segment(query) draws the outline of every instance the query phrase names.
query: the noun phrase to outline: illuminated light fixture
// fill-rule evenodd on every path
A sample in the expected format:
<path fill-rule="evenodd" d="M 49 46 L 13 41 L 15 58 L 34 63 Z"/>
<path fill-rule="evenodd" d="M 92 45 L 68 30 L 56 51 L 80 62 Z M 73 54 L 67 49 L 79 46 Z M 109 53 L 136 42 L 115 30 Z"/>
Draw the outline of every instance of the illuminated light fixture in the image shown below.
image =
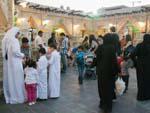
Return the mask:
<path fill-rule="evenodd" d="M 44 20 L 43 23 L 43 25 L 48 25 L 50 21 L 48 20 Z"/>
<path fill-rule="evenodd" d="M 17 24 L 21 25 L 22 24 L 26 21 L 26 18 L 18 18 L 17 20 Z"/>
<path fill-rule="evenodd" d="M 55 32 L 60 33 L 65 32 L 64 29 L 60 28 L 59 28 L 55 30 Z"/>
<path fill-rule="evenodd" d="M 80 26 L 81 25 L 74 25 L 74 29 L 78 29 Z"/>
<path fill-rule="evenodd" d="M 22 2 L 18 5 L 20 5 L 24 8 L 28 7 L 27 6 L 27 2 Z"/>
<path fill-rule="evenodd" d="M 141 27 L 145 27 L 145 22 L 138 22 L 139 26 Z"/>
<path fill-rule="evenodd" d="M 110 23 L 109 26 L 110 27 L 115 26 L 113 27 L 117 26 Z"/>

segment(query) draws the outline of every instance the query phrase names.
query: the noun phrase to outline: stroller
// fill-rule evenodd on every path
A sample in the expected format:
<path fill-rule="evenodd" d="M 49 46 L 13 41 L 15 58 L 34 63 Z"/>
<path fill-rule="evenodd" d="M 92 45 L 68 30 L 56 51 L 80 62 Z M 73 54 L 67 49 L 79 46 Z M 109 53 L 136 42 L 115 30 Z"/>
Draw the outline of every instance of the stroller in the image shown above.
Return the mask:
<path fill-rule="evenodd" d="M 96 78 L 96 68 L 94 67 L 92 67 L 93 61 L 95 56 L 94 55 L 92 52 L 88 52 L 85 56 L 85 72 L 84 77 L 87 79 L 91 79 L 95 80 Z"/>

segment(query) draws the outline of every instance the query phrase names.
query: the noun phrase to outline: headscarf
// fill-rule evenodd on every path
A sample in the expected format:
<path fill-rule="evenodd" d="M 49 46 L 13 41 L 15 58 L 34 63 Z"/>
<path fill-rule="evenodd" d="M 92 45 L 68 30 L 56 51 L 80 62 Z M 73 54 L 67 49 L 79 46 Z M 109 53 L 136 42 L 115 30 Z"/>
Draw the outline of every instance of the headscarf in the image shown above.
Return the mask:
<path fill-rule="evenodd" d="M 150 44 L 150 34 L 145 34 L 144 37 L 143 43 L 146 44 Z"/>
<path fill-rule="evenodd" d="M 113 45 L 113 41 L 112 38 L 113 40 L 111 33 L 108 33 L 104 35 L 103 42 L 104 45 Z"/>
<path fill-rule="evenodd" d="M 139 56 L 145 57 L 149 55 L 150 55 L 150 34 L 145 34 L 143 38 L 143 42 L 138 44 L 136 48 L 136 55 Z"/>
<path fill-rule="evenodd" d="M 7 31 L 3 39 L 2 40 L 2 54 L 3 58 L 4 58 L 8 50 L 8 46 L 11 42 L 12 44 L 12 42 L 15 38 L 16 34 L 19 32 L 19 28 L 17 27 L 13 27 Z"/>

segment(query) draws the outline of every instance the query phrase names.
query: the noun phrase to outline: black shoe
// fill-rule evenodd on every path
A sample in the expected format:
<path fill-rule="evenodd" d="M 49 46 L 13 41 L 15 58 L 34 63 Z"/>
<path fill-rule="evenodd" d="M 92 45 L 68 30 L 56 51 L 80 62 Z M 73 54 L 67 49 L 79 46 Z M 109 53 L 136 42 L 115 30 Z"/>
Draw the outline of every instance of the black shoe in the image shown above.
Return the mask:
<path fill-rule="evenodd" d="M 62 74 L 63 72 L 63 74 L 67 72 L 65 71 L 61 71 Z"/>
<path fill-rule="evenodd" d="M 106 109 L 102 112 L 105 113 L 112 113 L 112 110 L 111 109 L 107 109 L 106 111 Z"/>
<path fill-rule="evenodd" d="M 83 81 L 79 81 L 79 84 L 82 85 L 83 83 Z"/>
<path fill-rule="evenodd" d="M 50 99 L 58 99 L 60 97 L 50 97 Z"/>
<path fill-rule="evenodd" d="M 39 99 L 38 97 L 37 101 L 46 101 L 48 99 Z"/>
<path fill-rule="evenodd" d="M 103 108 L 102 104 L 99 104 L 99 108 L 102 109 L 103 109 Z"/>
<path fill-rule="evenodd" d="M 83 80 L 80 76 L 78 79 L 80 85 L 83 84 Z"/>

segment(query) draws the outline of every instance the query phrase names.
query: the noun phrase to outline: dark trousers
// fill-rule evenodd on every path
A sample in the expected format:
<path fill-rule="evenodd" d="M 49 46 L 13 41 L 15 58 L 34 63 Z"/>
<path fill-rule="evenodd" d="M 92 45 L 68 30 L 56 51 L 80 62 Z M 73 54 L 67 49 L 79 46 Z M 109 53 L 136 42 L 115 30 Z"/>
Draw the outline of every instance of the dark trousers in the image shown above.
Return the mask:
<path fill-rule="evenodd" d="M 79 79 L 79 84 L 82 84 L 83 83 L 84 71 L 84 65 L 78 65 L 78 70 L 79 74 L 78 81 Z"/>
<path fill-rule="evenodd" d="M 66 54 L 61 54 L 61 58 L 62 68 L 62 72 L 66 72 L 67 66 L 67 59 Z"/>
<path fill-rule="evenodd" d="M 125 93 L 128 89 L 129 77 L 129 75 L 125 75 L 127 76 L 122 76 L 122 79 L 125 83 L 126 88 L 125 89 Z"/>
<path fill-rule="evenodd" d="M 113 79 L 115 78 L 109 79 L 111 78 L 104 78 L 98 77 L 98 88 L 100 99 L 100 106 L 103 110 L 107 111 L 111 111 L 112 109 L 112 101 L 115 95 L 114 92 L 114 80 Z"/>

